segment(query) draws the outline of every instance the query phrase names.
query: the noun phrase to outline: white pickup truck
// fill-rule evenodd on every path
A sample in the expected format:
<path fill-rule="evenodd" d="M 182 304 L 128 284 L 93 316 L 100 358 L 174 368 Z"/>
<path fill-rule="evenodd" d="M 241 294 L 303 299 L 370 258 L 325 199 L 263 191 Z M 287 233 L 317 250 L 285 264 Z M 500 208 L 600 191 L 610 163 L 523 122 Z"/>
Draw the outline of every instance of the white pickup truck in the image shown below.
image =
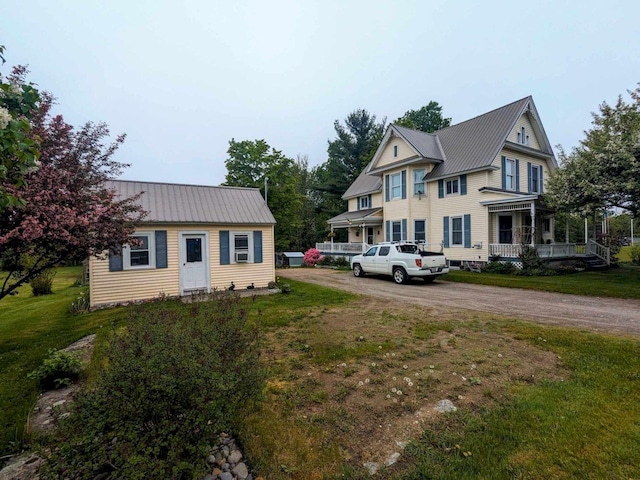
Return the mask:
<path fill-rule="evenodd" d="M 390 275 L 397 284 L 404 284 L 412 277 L 422 277 L 425 283 L 430 283 L 437 277 L 449 272 L 445 255 L 441 252 L 432 252 L 421 249 L 422 244 L 408 243 L 385 242 L 371 247 L 363 254 L 354 256 L 351 260 L 351 266 L 354 276 L 361 277 L 368 273 Z"/>

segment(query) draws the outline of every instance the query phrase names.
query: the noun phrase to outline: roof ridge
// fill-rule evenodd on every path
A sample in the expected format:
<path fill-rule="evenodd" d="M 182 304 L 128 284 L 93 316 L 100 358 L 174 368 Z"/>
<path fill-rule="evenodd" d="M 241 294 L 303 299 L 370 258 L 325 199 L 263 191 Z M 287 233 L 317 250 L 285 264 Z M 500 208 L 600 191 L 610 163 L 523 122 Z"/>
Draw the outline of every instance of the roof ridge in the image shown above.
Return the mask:
<path fill-rule="evenodd" d="M 155 185 L 169 185 L 173 186 L 196 187 L 210 188 L 233 189 L 255 190 L 259 190 L 259 188 L 253 187 L 245 187 L 222 185 L 212 185 L 190 184 L 181 183 L 173 182 L 158 182 L 139 180 L 133 180 L 123 179 L 111 178 L 107 181 L 121 182 L 136 183 L 141 183 Z"/>
<path fill-rule="evenodd" d="M 531 95 L 527 96 L 507 104 L 476 116 L 458 123 L 443 128 L 433 133 L 437 136 L 438 133 L 461 125 L 493 113 L 499 110 L 506 108 L 523 101 L 532 99 Z"/>

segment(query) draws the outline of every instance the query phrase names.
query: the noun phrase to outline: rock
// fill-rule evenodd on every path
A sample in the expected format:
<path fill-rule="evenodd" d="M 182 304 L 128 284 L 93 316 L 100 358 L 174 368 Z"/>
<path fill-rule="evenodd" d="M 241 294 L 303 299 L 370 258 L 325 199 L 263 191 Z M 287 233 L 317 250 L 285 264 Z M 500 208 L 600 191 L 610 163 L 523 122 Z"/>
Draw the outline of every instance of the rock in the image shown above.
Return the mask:
<path fill-rule="evenodd" d="M 215 455 L 209 455 L 207 461 L 208 463 L 212 465 L 215 464 L 217 460 Z"/>
<path fill-rule="evenodd" d="M 216 476 L 215 478 L 212 474 L 207 474 L 204 478 L 203 480 L 215 480 Z"/>
<path fill-rule="evenodd" d="M 221 467 L 223 471 L 229 471 L 230 467 L 230 464 L 227 462 L 226 462 L 222 464 Z"/>
<path fill-rule="evenodd" d="M 243 457 L 242 453 L 238 450 L 233 450 L 227 458 L 228 463 L 237 464 Z"/>
<path fill-rule="evenodd" d="M 376 474 L 379 468 L 378 464 L 374 462 L 365 462 L 363 465 L 368 471 L 370 475 L 372 475 Z"/>
<path fill-rule="evenodd" d="M 228 447 L 226 446 L 224 447 L 223 447 L 222 451 L 224 456 L 227 457 L 229 456 L 230 451 Z"/>
<path fill-rule="evenodd" d="M 212 476 L 213 474 L 214 478 L 216 478 L 222 473 L 222 472 L 223 471 L 218 468 L 214 468 L 212 472 Z"/>
<path fill-rule="evenodd" d="M 400 457 L 401 455 L 400 453 L 396 452 L 395 451 L 385 462 L 385 464 L 387 467 L 392 465 L 396 463 Z"/>
<path fill-rule="evenodd" d="M 438 412 L 442 413 L 453 412 L 457 411 L 457 408 L 450 400 L 446 399 L 438 402 L 436 406 L 434 407 Z"/>
<path fill-rule="evenodd" d="M 246 465 L 245 464 L 241 462 L 232 470 L 232 473 L 237 476 L 239 480 L 246 480 L 249 474 L 248 475 L 248 470 Z"/>
<path fill-rule="evenodd" d="M 233 475 L 229 472 L 224 472 L 219 475 L 219 479 L 222 480 L 233 480 Z"/>

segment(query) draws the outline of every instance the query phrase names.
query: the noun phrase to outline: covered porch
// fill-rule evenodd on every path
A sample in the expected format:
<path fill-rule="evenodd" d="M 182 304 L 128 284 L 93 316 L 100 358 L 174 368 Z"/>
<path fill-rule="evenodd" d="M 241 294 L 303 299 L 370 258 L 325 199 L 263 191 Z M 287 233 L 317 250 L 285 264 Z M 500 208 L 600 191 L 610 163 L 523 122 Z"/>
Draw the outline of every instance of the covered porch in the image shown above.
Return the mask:
<path fill-rule="evenodd" d="M 383 221 L 381 208 L 373 208 L 347 212 L 339 215 L 328 220 L 331 230 L 329 234 L 329 241 L 316 244 L 316 248 L 325 254 L 349 256 L 359 254 L 365 251 L 372 245 L 382 241 L 383 235 Z M 334 242 L 335 231 L 339 229 L 346 229 L 348 242 Z"/>

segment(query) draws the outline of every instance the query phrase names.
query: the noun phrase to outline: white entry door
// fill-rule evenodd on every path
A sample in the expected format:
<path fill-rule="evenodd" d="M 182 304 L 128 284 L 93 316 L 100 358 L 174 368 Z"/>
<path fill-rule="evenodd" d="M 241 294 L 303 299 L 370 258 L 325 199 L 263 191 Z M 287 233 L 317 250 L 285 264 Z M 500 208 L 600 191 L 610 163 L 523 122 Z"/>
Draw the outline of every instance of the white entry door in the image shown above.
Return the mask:
<path fill-rule="evenodd" d="M 209 290 L 208 259 L 208 253 L 207 238 L 206 234 L 184 233 L 181 236 L 180 254 L 181 268 L 181 289 L 183 294 L 195 290 Z"/>

